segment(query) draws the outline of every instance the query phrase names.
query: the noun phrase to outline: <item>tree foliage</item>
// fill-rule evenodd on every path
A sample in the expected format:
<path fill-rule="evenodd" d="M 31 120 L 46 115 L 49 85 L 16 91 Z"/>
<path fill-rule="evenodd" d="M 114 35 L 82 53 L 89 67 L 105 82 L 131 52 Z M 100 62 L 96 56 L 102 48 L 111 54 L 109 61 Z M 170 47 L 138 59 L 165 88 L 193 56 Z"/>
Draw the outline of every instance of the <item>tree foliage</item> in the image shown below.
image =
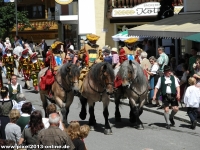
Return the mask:
<path fill-rule="evenodd" d="M 10 36 L 9 35 L 10 31 L 15 27 L 16 21 L 15 7 L 15 3 L 4 3 L 4 0 L 0 0 L 0 37 Z M 27 13 L 28 12 L 24 11 L 19 12 L 18 10 L 17 15 L 18 24 L 23 24 L 23 28 L 27 27 L 31 24 L 29 24 L 29 19 L 27 17 Z"/>

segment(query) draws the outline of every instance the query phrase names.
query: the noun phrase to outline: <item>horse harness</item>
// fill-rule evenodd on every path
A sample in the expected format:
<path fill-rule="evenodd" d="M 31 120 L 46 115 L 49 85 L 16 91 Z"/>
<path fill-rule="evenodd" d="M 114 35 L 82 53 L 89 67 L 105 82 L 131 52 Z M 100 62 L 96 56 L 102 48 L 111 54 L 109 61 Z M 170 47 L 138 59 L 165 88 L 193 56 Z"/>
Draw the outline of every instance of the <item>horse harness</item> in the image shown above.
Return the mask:
<path fill-rule="evenodd" d="M 145 90 L 142 94 L 140 94 L 137 92 L 130 86 L 130 88 L 138 97 L 138 101 L 140 101 L 140 97 L 148 91 L 149 90 Z M 135 80 L 138 76 L 137 76 L 133 79 Z M 132 82 L 131 81 L 131 83 L 132 83 Z"/>
<path fill-rule="evenodd" d="M 67 90 L 62 84 L 63 83 L 58 82 L 57 78 L 55 76 L 54 74 L 54 76 L 55 80 L 60 87 L 65 91 L 66 96 L 67 98 L 67 92 L 68 94 L 71 90 L 72 92 L 72 88 L 71 88 Z M 70 82 L 72 81 L 69 79 L 70 85 L 74 85 L 73 84 L 73 83 L 77 83 L 79 81 L 74 82 Z M 67 82 L 65 81 L 66 80 L 62 78 L 62 75 L 61 78 L 63 82 L 64 80 L 67 86 L 68 86 Z M 69 75 L 69 78 L 72 76 L 68 73 L 70 72 L 67 72 L 67 75 Z M 70 87 L 71 87 L 72 86 L 70 86 Z"/>
<path fill-rule="evenodd" d="M 99 91 L 94 89 L 91 85 L 88 79 L 88 83 L 91 89 L 96 92 L 100 94 L 100 98 L 99 102 L 103 101 L 102 100 L 103 93 L 106 91 L 105 87 L 110 84 L 113 85 L 113 83 L 110 83 L 110 82 L 106 84 L 105 84 L 104 88 L 101 83 L 100 84 L 104 89 L 102 90 L 104 91 L 99 92 Z M 104 73 L 103 75 L 104 71 L 102 74 L 103 77 L 105 77 Z M 89 80 L 89 76 L 88 74 L 88 78 Z"/>

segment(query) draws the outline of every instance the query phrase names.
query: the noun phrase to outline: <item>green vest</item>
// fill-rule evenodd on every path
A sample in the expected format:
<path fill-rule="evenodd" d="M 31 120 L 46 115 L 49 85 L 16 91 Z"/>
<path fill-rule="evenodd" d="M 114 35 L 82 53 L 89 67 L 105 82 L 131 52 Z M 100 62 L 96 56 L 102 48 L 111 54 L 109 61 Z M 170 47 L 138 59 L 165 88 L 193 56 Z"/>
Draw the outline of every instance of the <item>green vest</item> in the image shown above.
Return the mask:
<path fill-rule="evenodd" d="M 21 93 L 20 92 L 20 84 L 17 85 L 17 90 L 16 91 L 14 90 L 13 89 L 10 83 L 8 87 L 9 93 L 9 98 L 12 100 L 16 100 L 18 103 L 17 98 L 17 94 Z"/>
<path fill-rule="evenodd" d="M 161 78 L 161 89 L 162 95 L 165 95 L 166 93 L 166 89 L 167 85 L 165 83 L 165 78 L 163 75 Z M 172 94 L 176 94 L 175 80 L 175 77 L 174 76 L 170 76 L 170 80 L 172 81 L 171 86 L 170 86 Z"/>

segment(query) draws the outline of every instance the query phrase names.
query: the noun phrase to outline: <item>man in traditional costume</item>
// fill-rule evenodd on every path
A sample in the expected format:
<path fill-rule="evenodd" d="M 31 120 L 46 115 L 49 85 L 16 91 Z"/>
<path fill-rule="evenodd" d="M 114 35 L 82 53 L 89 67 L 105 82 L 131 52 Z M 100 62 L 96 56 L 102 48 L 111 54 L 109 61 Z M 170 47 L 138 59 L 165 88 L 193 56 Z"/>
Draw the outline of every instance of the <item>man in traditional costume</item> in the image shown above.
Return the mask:
<path fill-rule="evenodd" d="M 41 69 L 43 69 L 45 67 L 44 62 L 39 59 L 38 60 L 38 56 L 37 58 L 38 54 L 39 53 L 35 52 L 30 56 L 31 61 L 30 63 L 30 67 L 31 79 L 33 80 L 33 84 L 35 92 L 38 93 L 38 75 Z"/>
<path fill-rule="evenodd" d="M 135 56 L 135 50 L 133 50 L 134 43 L 137 42 L 138 39 L 136 38 L 130 38 L 124 41 L 126 45 L 127 46 L 122 47 L 119 52 L 119 59 L 121 65 L 124 61 L 129 60 L 134 60 Z M 115 88 L 117 88 L 122 85 L 122 82 L 119 76 L 117 75 L 114 82 L 115 86 Z"/>
<path fill-rule="evenodd" d="M 134 46 L 135 42 L 139 41 L 138 40 L 137 38 L 130 38 L 124 41 L 126 45 L 120 49 L 120 53 L 124 54 L 124 52 L 128 60 L 134 60 L 135 53 Z M 120 57 L 125 57 L 123 55 Z"/>
<path fill-rule="evenodd" d="M 6 48 L 6 54 L 3 55 L 2 63 L 3 63 L 6 68 L 7 72 L 6 77 L 8 79 L 8 83 L 10 83 L 11 79 L 11 77 L 14 73 L 14 66 L 15 62 L 14 61 L 14 57 L 12 53 L 13 49 L 10 47 L 8 48 Z"/>
<path fill-rule="evenodd" d="M 79 87 L 81 88 L 83 81 L 83 80 L 85 76 L 89 70 L 89 69 L 93 64 L 98 63 L 103 61 L 103 59 L 102 50 L 98 47 L 100 46 L 96 44 L 97 41 L 100 37 L 96 35 L 92 34 L 88 34 L 86 37 L 88 41 L 84 46 L 79 52 L 79 60 L 81 60 L 82 61 L 84 66 L 85 66 L 81 71 L 79 81 Z"/>
<path fill-rule="evenodd" d="M 29 81 L 30 79 L 30 64 L 29 66 L 30 62 L 29 49 L 24 49 L 22 52 L 22 56 L 20 57 L 19 62 L 18 72 L 22 72 L 20 71 L 22 70 L 25 81 L 24 89 L 25 88 L 27 88 L 29 90 L 31 89 Z"/>
<path fill-rule="evenodd" d="M 41 77 L 40 85 L 40 89 L 44 90 L 48 90 L 49 92 L 49 96 L 51 96 L 51 87 L 54 81 L 54 76 L 55 76 L 57 71 L 64 62 L 65 57 L 65 53 L 62 51 L 61 50 L 61 46 L 65 43 L 63 43 L 59 41 L 55 41 L 51 46 L 46 55 L 45 66 L 48 66 L 49 68 L 43 77 Z"/>

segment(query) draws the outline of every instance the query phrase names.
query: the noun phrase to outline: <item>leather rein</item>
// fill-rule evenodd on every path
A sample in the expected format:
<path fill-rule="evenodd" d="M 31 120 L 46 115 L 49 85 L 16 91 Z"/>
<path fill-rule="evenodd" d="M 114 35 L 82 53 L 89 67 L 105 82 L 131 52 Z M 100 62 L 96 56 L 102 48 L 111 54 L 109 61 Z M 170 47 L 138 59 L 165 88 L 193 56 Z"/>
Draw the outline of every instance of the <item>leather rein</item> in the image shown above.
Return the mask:
<path fill-rule="evenodd" d="M 99 93 L 100 95 L 100 100 L 98 101 L 102 101 L 102 96 L 103 94 L 106 90 L 106 86 L 110 84 L 113 85 L 113 83 L 111 82 L 108 83 L 103 86 L 102 85 L 100 82 L 101 87 L 103 87 L 103 91 L 99 91 L 95 89 L 91 86 L 90 82 L 89 73 L 88 75 L 88 83 L 91 89 L 95 92 Z M 102 72 L 102 76 L 106 76 L 103 74 Z"/>

